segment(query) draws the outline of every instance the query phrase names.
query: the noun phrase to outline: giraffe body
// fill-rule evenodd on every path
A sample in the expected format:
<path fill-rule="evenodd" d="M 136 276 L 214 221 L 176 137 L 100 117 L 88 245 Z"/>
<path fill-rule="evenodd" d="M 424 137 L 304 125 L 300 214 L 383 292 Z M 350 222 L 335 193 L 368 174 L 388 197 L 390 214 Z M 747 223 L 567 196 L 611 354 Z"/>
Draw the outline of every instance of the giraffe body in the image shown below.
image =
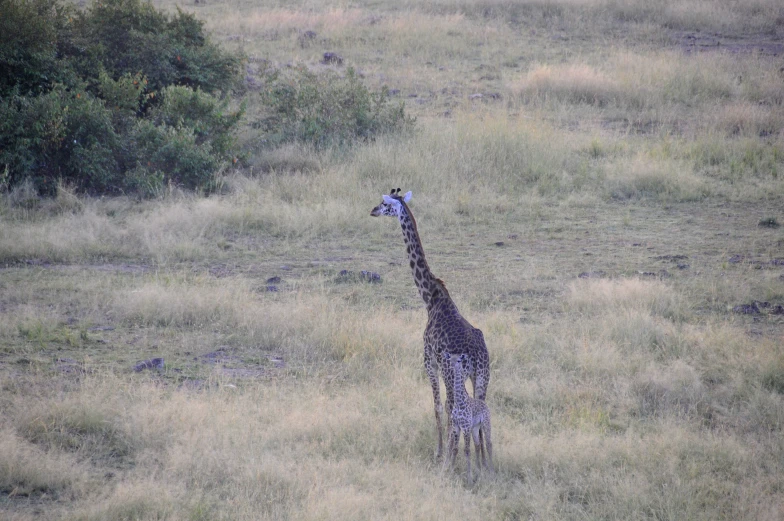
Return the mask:
<path fill-rule="evenodd" d="M 464 375 L 471 380 L 475 398 L 484 400 L 489 382 L 489 357 L 482 332 L 470 324 L 460 313 L 450 296 L 443 282 L 432 274 L 426 261 L 414 218 L 407 205 L 411 197 L 411 191 L 401 197 L 394 192 L 389 195 L 383 195 L 383 202 L 371 211 L 371 216 L 383 215 L 397 217 L 401 225 L 411 270 L 418 290 L 427 307 L 428 319 L 424 335 L 424 366 L 433 391 L 437 435 L 438 439 L 437 459 L 443 456 L 443 424 L 442 417 L 444 410 L 441 404 L 439 378 L 439 372 L 444 381 L 446 394 L 447 431 L 450 431 L 451 416 L 454 400 L 453 394 L 455 378 L 451 366 L 445 362 L 444 355 L 464 355 Z"/>
<path fill-rule="evenodd" d="M 445 466 L 453 466 L 455 461 L 458 450 L 460 434 L 464 435 L 468 480 L 472 482 L 472 477 L 470 453 L 470 442 L 473 438 L 476 457 L 476 466 L 480 470 L 484 467 L 493 472 L 492 457 L 491 422 L 489 409 L 484 400 L 469 397 L 465 387 L 465 371 L 464 366 L 468 363 L 467 354 L 453 355 L 445 352 L 443 361 L 451 367 L 454 378 L 453 388 L 454 403 L 451 414 L 448 448 L 448 457 L 445 461 Z"/>

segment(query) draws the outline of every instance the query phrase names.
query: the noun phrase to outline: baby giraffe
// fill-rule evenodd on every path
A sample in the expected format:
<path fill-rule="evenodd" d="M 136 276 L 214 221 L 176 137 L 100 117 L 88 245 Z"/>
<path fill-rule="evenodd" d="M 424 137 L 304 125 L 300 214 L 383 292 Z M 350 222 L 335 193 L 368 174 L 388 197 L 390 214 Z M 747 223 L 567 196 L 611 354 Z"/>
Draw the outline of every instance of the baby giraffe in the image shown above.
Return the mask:
<path fill-rule="evenodd" d="M 492 456 L 491 427 L 490 411 L 484 400 L 472 398 L 468 394 L 465 387 L 465 371 L 464 364 L 468 364 L 468 358 L 466 354 L 451 354 L 447 352 L 443 354 L 445 363 L 449 365 L 454 372 L 453 389 L 454 402 L 451 415 L 451 429 L 448 440 L 448 456 L 445 460 L 445 466 L 453 466 L 458 450 L 460 434 L 464 434 L 468 482 L 472 481 L 470 454 L 470 437 L 473 438 L 476 455 L 476 466 L 481 470 L 483 465 L 493 473 Z M 485 448 L 482 444 L 482 437 L 487 450 L 487 461 L 485 457 Z"/>

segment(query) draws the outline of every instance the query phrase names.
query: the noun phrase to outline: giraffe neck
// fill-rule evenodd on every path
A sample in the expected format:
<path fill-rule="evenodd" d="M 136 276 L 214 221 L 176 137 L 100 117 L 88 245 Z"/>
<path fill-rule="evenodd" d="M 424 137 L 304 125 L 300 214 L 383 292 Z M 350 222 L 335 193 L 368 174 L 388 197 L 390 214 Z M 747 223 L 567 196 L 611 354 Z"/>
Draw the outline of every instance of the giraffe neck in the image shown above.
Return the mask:
<path fill-rule="evenodd" d="M 414 218 L 406 204 L 401 202 L 402 208 L 399 217 L 407 250 L 411 270 L 419 292 L 429 311 L 439 298 L 448 295 L 443 283 L 432 274 L 426 261 Z"/>
<path fill-rule="evenodd" d="M 454 372 L 454 381 L 453 398 L 454 402 L 453 407 L 457 410 L 463 410 L 468 407 L 468 394 L 465 387 L 465 378 L 463 372 L 455 367 Z"/>

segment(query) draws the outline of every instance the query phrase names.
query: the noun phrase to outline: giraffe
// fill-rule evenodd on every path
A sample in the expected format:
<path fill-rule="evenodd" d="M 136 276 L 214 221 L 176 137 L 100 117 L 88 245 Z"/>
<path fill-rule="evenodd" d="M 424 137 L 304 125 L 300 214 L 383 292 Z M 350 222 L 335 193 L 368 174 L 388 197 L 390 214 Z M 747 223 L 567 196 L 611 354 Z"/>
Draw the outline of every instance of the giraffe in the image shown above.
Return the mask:
<path fill-rule="evenodd" d="M 432 388 L 435 411 L 435 419 L 438 442 L 436 459 L 440 460 L 443 455 L 443 436 L 442 417 L 444 410 L 441 404 L 439 381 L 439 369 L 445 385 L 447 422 L 450 423 L 453 403 L 454 375 L 449 365 L 444 363 L 444 353 L 455 355 L 465 354 L 465 375 L 471 380 L 475 398 L 485 400 L 489 380 L 489 357 L 482 332 L 463 318 L 442 281 L 432 274 L 426 261 L 414 218 L 407 204 L 411 199 L 411 191 L 401 197 L 399 188 L 384 196 L 382 202 L 371 211 L 371 216 L 388 216 L 397 217 L 401 225 L 407 252 L 416 287 L 426 306 L 428 318 L 424 334 L 424 366 Z"/>
<path fill-rule="evenodd" d="M 454 374 L 454 402 L 451 417 L 451 425 L 449 433 L 447 456 L 444 461 L 444 468 L 454 466 L 455 459 L 457 454 L 460 434 L 464 435 L 467 466 L 467 474 L 468 482 L 472 481 L 470 454 L 470 438 L 473 438 L 476 456 L 476 466 L 481 471 L 482 467 L 488 468 L 490 472 L 494 472 L 492 461 L 491 421 L 489 408 L 483 400 L 476 399 L 469 397 L 465 387 L 465 376 L 463 366 L 468 361 L 465 353 L 454 356 L 447 352 L 443 354 L 445 364 L 451 368 Z M 484 444 L 479 434 L 483 434 Z M 487 460 L 485 456 L 485 446 L 487 453 Z"/>

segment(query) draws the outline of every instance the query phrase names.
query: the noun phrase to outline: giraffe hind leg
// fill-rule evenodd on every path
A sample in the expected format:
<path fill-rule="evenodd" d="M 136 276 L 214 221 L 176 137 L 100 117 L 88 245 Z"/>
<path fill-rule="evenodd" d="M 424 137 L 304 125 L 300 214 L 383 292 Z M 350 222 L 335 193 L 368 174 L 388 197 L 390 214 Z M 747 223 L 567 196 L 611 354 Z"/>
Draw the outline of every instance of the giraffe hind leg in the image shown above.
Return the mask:
<path fill-rule="evenodd" d="M 489 374 L 487 378 L 483 376 L 479 371 L 469 377 L 472 384 L 473 395 L 475 399 L 485 400 L 487 385 L 489 378 Z M 484 429 L 480 428 L 479 431 L 479 443 L 482 448 L 482 457 L 483 463 L 485 459 L 484 446 Z"/>
<path fill-rule="evenodd" d="M 480 433 L 481 433 L 480 426 L 473 427 L 471 432 L 474 444 L 476 463 L 477 469 L 481 470 L 484 465 L 485 460 L 484 449 L 481 442 Z M 480 461 L 480 451 L 481 453 L 481 464 Z"/>
<path fill-rule="evenodd" d="M 491 427 L 489 419 L 483 423 L 481 431 L 484 431 L 485 439 L 485 443 L 487 454 L 487 468 L 489 468 L 490 472 L 494 474 L 494 470 L 492 454 Z"/>

